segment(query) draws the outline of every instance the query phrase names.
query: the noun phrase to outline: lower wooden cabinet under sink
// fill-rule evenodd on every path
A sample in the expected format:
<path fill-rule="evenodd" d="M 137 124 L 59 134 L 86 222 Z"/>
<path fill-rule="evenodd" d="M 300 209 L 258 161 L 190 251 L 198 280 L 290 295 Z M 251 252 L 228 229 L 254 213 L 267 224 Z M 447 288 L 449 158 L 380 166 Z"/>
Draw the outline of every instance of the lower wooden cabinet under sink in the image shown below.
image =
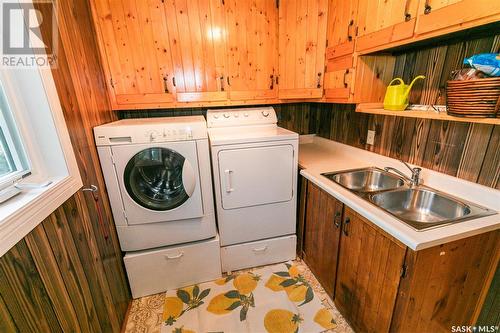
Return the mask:
<path fill-rule="evenodd" d="M 498 262 L 500 232 L 497 230 L 458 240 L 418 251 L 414 251 L 309 181 L 304 181 L 300 194 L 306 211 L 299 217 L 303 232 L 302 256 L 304 260 L 335 304 L 337 308 L 356 331 L 361 332 L 450 332 L 452 326 L 475 325 Z"/>

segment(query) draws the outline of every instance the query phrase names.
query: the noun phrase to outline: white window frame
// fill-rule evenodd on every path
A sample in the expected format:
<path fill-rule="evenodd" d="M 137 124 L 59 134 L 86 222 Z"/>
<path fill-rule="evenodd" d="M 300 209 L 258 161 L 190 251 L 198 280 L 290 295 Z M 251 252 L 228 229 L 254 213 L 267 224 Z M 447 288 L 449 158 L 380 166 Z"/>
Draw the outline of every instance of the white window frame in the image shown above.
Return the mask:
<path fill-rule="evenodd" d="M 20 184 L 42 184 L 50 182 L 49 186 L 29 186 L 20 193 L 7 201 L 0 204 L 0 257 L 2 256 L 80 189 L 83 185 L 60 102 L 50 68 L 39 67 L 26 69 L 0 69 L 0 77 L 8 103 L 18 129 L 28 159 L 31 174 L 21 180 Z"/>

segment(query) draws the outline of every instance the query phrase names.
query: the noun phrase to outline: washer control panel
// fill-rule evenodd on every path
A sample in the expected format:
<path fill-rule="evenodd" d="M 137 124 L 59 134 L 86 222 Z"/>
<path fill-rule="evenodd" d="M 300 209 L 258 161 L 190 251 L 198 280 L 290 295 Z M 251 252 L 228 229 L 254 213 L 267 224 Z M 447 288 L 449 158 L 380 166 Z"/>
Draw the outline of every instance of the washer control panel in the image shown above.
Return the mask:
<path fill-rule="evenodd" d="M 277 124 L 277 118 L 276 113 L 272 107 L 257 107 L 255 108 L 242 108 L 230 109 L 208 110 L 207 113 L 207 127 L 212 128 L 218 127 L 241 126 L 253 125 L 272 124 Z"/>
<path fill-rule="evenodd" d="M 144 133 L 144 137 L 147 141 L 152 142 L 174 141 L 185 140 L 189 140 L 193 139 L 193 135 L 191 127 L 181 128 L 170 128 L 166 127 L 168 128 L 149 130 Z"/>

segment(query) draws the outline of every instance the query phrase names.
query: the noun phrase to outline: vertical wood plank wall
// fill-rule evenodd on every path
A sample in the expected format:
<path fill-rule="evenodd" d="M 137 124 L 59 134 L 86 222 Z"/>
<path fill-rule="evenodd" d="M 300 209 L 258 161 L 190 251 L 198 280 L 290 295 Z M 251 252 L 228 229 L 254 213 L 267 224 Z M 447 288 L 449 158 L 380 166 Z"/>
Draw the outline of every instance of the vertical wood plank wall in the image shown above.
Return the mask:
<path fill-rule="evenodd" d="M 67 201 L 0 259 L 0 332 L 119 332 L 130 301 L 130 294 L 123 267 L 122 258 L 106 193 L 91 129 L 96 125 L 115 120 L 116 116 L 111 110 L 106 92 L 102 69 L 99 62 L 90 11 L 86 0 L 58 1 L 59 46 L 58 67 L 52 71 L 83 180 L 85 185 L 94 184 L 100 188 L 98 207 L 89 193 L 78 192 Z M 100 227 L 98 220 L 99 214 L 100 210 L 104 220 L 104 228 Z M 42 31 L 45 42 L 50 40 L 50 31 Z"/>

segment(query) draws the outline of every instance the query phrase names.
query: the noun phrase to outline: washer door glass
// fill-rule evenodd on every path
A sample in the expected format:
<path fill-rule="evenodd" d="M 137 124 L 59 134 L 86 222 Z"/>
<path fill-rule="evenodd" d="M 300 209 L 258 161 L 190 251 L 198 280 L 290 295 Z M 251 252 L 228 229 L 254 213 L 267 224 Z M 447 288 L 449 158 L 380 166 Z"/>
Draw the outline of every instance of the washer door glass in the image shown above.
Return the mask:
<path fill-rule="evenodd" d="M 144 207 L 152 210 L 161 211 L 171 210 L 183 204 L 190 197 L 184 188 L 183 179 L 183 169 L 185 158 L 175 151 L 165 148 L 153 147 L 141 151 L 134 156 L 127 164 L 124 171 L 124 182 L 127 192 L 135 202 Z"/>

